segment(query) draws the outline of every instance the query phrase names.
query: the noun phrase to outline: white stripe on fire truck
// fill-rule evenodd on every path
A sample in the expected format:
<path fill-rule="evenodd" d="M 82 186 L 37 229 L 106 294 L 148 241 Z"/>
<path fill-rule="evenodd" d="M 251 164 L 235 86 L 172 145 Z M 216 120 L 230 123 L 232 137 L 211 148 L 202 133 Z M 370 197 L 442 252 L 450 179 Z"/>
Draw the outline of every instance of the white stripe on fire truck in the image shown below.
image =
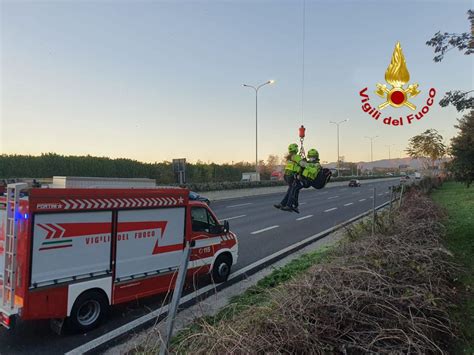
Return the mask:
<path fill-rule="evenodd" d="M 217 244 L 220 244 L 222 240 L 221 237 L 212 237 L 214 238 L 210 238 L 195 240 L 195 244 L 194 249 L 196 248 L 200 248 Z"/>
<path fill-rule="evenodd" d="M 56 231 L 52 228 L 50 227 L 46 224 L 37 224 L 41 227 L 45 229 L 51 233 L 47 233 L 50 234 L 52 235 L 50 236 L 54 236 L 54 235 Z"/>
<path fill-rule="evenodd" d="M 61 232 L 60 236 L 57 238 L 62 238 L 65 233 L 66 230 L 60 226 L 61 225 L 54 223 L 56 224 L 53 224 L 56 228 L 60 230 Z"/>
<path fill-rule="evenodd" d="M 188 268 L 193 268 L 208 265 L 212 264 L 214 257 L 209 257 L 207 258 L 198 259 L 190 261 L 189 260 Z"/>
<path fill-rule="evenodd" d="M 64 209 L 81 209 L 88 208 L 86 209 L 95 208 L 93 209 L 101 208 L 105 208 L 140 207 L 167 206 L 176 205 L 179 201 L 173 197 L 156 197 L 154 198 L 132 198 L 96 199 L 74 199 L 60 200 L 64 205 Z"/>

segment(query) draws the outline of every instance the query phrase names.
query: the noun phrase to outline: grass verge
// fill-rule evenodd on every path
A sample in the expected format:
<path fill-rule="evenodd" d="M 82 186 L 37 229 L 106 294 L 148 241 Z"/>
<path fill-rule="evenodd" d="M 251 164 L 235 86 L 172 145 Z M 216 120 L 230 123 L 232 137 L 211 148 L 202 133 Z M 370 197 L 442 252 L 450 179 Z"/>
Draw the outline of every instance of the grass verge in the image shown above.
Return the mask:
<path fill-rule="evenodd" d="M 204 317 L 200 322 L 193 322 L 190 327 L 178 332 L 173 338 L 171 342 L 171 348 L 175 348 L 185 339 L 189 337 L 194 333 L 199 333 L 202 329 L 203 324 L 214 326 L 220 322 L 233 319 L 237 315 L 250 307 L 263 307 L 269 304 L 268 293 L 289 280 L 296 277 L 313 266 L 329 259 L 333 245 L 329 246 L 324 246 L 312 252 L 303 255 L 280 268 L 276 269 L 269 275 L 258 281 L 256 285 L 250 287 L 242 294 L 232 297 L 228 305 L 219 311 L 216 315 Z"/>
<path fill-rule="evenodd" d="M 324 262 L 330 259 L 334 245 L 326 245 L 312 252 L 304 254 L 288 263 L 284 266 L 276 269 L 270 274 L 259 281 L 255 285 L 250 287 L 243 293 L 231 298 L 228 305 L 220 310 L 216 315 L 202 317 L 194 321 L 186 328 L 180 331 L 172 338 L 170 346 L 173 351 L 179 347 L 183 340 L 199 334 L 203 331 L 205 331 L 204 327 L 212 327 L 224 321 L 230 321 L 250 308 L 261 308 L 271 305 L 269 294 L 284 283 L 292 279 L 296 278 L 311 267 Z M 153 354 L 159 351 L 160 342 L 156 336 L 146 337 L 146 340 L 127 354 Z"/>
<path fill-rule="evenodd" d="M 459 277 L 462 284 L 463 294 L 465 302 L 459 306 L 454 315 L 460 324 L 464 337 L 458 345 L 457 353 L 474 354 L 474 211 L 474 189 L 466 187 L 458 183 L 450 182 L 444 184 L 441 188 L 432 193 L 431 198 L 446 210 L 448 217 L 445 222 L 446 228 L 446 245 L 454 254 L 457 261 L 465 268 L 465 272 Z"/>

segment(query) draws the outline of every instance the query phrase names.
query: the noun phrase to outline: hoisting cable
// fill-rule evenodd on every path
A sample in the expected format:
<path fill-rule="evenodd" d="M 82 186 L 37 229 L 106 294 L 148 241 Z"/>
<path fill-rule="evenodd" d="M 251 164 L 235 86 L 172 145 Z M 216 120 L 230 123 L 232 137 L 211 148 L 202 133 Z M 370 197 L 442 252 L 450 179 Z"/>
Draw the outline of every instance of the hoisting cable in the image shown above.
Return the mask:
<path fill-rule="evenodd" d="M 306 158 L 305 154 L 304 145 L 303 146 L 305 135 L 305 129 L 303 124 L 304 122 L 304 102 L 305 80 L 305 20 L 306 0 L 303 0 L 303 12 L 302 41 L 302 72 L 301 83 L 302 87 L 301 92 L 301 127 L 299 128 L 300 148 L 300 154 L 302 158 Z"/>
<path fill-rule="evenodd" d="M 303 0 L 303 14 L 302 39 L 302 75 L 301 79 L 302 83 L 301 98 L 301 123 L 303 126 L 304 122 L 304 102 L 305 80 L 305 11 L 306 5 L 305 7 L 306 0 Z"/>

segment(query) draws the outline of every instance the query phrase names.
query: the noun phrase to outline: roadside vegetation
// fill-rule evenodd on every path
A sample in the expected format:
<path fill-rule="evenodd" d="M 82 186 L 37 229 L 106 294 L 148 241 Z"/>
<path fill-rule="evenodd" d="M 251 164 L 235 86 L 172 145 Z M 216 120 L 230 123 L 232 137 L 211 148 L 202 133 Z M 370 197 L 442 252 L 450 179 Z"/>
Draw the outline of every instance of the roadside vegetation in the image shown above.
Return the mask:
<path fill-rule="evenodd" d="M 445 184 L 439 189 L 432 194 L 434 200 L 445 209 L 447 216 L 445 220 L 446 230 L 446 246 L 454 253 L 455 259 L 463 266 L 463 271 L 460 276 L 461 304 L 454 310 L 454 316 L 460 324 L 462 335 L 458 342 L 456 353 L 463 354 L 474 354 L 474 211 L 474 189 L 466 187 L 460 183 L 449 182 Z"/>
<path fill-rule="evenodd" d="M 440 353 L 451 352 L 458 333 L 452 312 L 458 299 L 458 285 L 459 269 L 452 254 L 443 244 L 444 227 L 439 223 L 444 213 L 419 189 L 409 189 L 401 209 L 379 215 L 375 235 L 371 235 L 371 222 L 359 223 L 347 231 L 347 238 L 333 247 L 306 255 L 273 273 L 234 299 L 215 316 L 201 318 L 175 336 L 170 351 L 178 353 L 370 353 Z M 156 353 L 156 344 L 146 341 L 136 351 L 142 353 Z"/>
<path fill-rule="evenodd" d="M 276 269 L 269 275 L 258 281 L 256 285 L 250 287 L 243 293 L 232 298 L 227 306 L 221 310 L 216 315 L 201 318 L 198 322 L 192 323 L 190 327 L 177 333 L 173 338 L 171 344 L 171 348 L 180 348 L 181 343 L 186 341 L 191 337 L 195 336 L 202 332 L 208 326 L 213 327 L 218 325 L 219 323 L 232 320 L 251 307 L 261 307 L 270 305 L 269 293 L 286 282 L 293 279 L 315 265 L 328 260 L 332 255 L 331 251 L 334 246 L 325 246 L 315 251 L 305 254 L 298 258 L 293 260 L 283 267 Z M 153 333 L 146 340 L 135 349 L 132 353 L 147 354 L 155 353 L 159 347 L 160 341 Z"/>
<path fill-rule="evenodd" d="M 0 187 L 2 183 L 1 179 L 22 178 L 34 178 L 43 183 L 51 183 L 52 176 L 85 176 L 127 178 L 146 178 L 155 179 L 158 185 L 177 185 L 172 163 L 166 161 L 158 163 L 145 163 L 129 159 L 112 159 L 105 157 L 81 156 L 66 156 L 50 153 L 39 156 L 15 155 L 0 155 Z M 232 164 L 219 164 L 198 162 L 186 164 L 186 184 L 182 185 L 194 191 L 211 191 L 261 187 L 284 186 L 287 182 L 276 180 L 270 180 L 270 176 L 280 162 L 276 156 L 269 156 L 267 162 L 261 161 L 260 165 L 262 181 L 241 181 L 242 173 L 254 171 L 255 166 L 245 162 L 239 162 Z M 389 178 L 393 176 L 381 175 L 358 177 L 359 180 L 375 178 Z M 332 178 L 332 181 L 347 181 L 352 177 L 342 177 L 340 178 Z"/>

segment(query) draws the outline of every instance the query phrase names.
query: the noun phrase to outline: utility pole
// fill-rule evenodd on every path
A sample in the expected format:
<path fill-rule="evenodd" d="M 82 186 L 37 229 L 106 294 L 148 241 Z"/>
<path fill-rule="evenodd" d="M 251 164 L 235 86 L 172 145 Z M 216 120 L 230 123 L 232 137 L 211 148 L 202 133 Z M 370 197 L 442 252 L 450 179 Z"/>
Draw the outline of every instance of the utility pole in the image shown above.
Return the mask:
<path fill-rule="evenodd" d="M 256 131 L 255 138 L 256 142 L 255 161 L 256 177 L 259 181 L 258 174 L 259 171 L 258 166 L 258 90 L 262 87 L 269 84 L 273 84 L 276 80 L 270 80 L 257 86 L 247 85 L 249 84 L 242 84 L 242 86 L 247 87 L 254 89 L 255 93 L 255 125 Z"/>
<path fill-rule="evenodd" d="M 330 121 L 331 124 L 335 124 L 337 127 L 337 175 L 339 178 L 340 174 L 340 161 L 339 142 L 339 125 L 345 122 L 346 122 L 350 121 L 347 119 L 342 121 L 336 122 Z"/>

